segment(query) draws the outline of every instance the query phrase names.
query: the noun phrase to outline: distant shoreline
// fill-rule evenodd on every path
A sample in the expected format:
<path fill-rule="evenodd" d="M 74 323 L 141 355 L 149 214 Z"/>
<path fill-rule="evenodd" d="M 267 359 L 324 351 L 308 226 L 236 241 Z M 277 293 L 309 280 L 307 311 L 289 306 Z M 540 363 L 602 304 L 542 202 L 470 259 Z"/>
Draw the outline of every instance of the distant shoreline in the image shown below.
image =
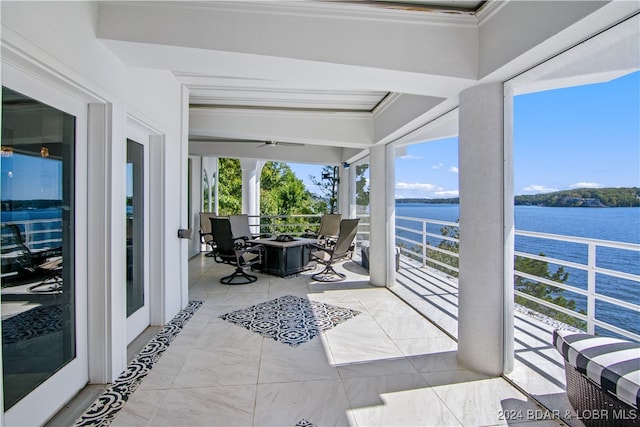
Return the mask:
<path fill-rule="evenodd" d="M 587 207 L 591 208 L 606 207 L 640 207 L 640 188 L 636 187 L 623 187 L 621 188 L 602 188 L 592 189 L 588 188 L 569 190 L 533 195 L 519 195 L 514 197 L 514 205 L 536 206 L 549 207 Z M 420 198 L 404 198 L 395 200 L 396 203 L 452 204 L 459 204 L 459 197 L 454 198 L 440 198 L 436 199 Z"/>

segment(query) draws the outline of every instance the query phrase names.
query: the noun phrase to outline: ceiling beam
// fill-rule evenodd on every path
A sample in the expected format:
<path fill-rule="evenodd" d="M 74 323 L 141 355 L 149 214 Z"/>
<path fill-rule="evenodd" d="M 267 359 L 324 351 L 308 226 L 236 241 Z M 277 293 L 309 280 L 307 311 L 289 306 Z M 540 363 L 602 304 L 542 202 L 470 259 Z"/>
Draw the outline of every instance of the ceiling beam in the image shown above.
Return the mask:
<path fill-rule="evenodd" d="M 344 14 L 344 5 L 339 13 L 333 4 L 305 2 L 220 2 L 115 2 L 99 4 L 97 37 L 106 40 L 115 40 L 154 45 L 162 45 L 210 51 L 229 52 L 301 60 L 469 79 L 477 79 L 478 53 L 478 36 L 477 19 L 472 15 L 432 15 L 388 10 L 376 15 L 363 15 L 354 10 Z"/>
<path fill-rule="evenodd" d="M 190 137 L 207 137 L 254 140 L 263 142 L 272 140 L 281 142 L 304 143 L 316 145 L 335 146 L 358 148 L 369 148 L 373 142 L 373 120 L 370 113 L 341 113 L 278 111 L 205 108 L 195 109 L 191 108 L 189 116 Z"/>

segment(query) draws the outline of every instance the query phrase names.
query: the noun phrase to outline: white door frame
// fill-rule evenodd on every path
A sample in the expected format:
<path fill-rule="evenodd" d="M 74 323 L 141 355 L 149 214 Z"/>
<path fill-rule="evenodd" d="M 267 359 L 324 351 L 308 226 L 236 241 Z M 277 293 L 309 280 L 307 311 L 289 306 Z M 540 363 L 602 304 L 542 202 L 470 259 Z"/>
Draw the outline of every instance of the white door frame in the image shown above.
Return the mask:
<path fill-rule="evenodd" d="M 150 191 L 150 167 L 151 131 L 139 121 L 131 117 L 127 117 L 127 138 L 122 142 L 126 144 L 128 139 L 140 144 L 144 147 L 143 165 L 144 179 L 143 191 L 144 199 L 143 203 L 144 217 L 143 263 L 144 299 L 144 305 L 133 314 L 127 318 L 127 334 L 126 343 L 129 344 L 150 325 L 150 308 L 151 304 L 150 285 L 150 247 L 149 243 L 150 235 Z"/>
<path fill-rule="evenodd" d="M 87 201 L 87 156 L 88 102 L 82 97 L 71 96 L 66 88 L 57 81 L 38 78 L 24 72 L 24 64 L 18 68 L 4 56 L 2 66 L 2 85 L 76 117 L 75 130 L 75 210 L 74 214 L 75 264 L 74 278 L 75 292 L 75 333 L 76 357 L 3 414 L 0 425 L 41 425 L 81 389 L 88 381 L 88 343 L 87 336 L 88 314 L 87 307 L 88 289 L 87 248 L 88 244 Z M 38 69 L 42 76 L 47 70 Z"/>

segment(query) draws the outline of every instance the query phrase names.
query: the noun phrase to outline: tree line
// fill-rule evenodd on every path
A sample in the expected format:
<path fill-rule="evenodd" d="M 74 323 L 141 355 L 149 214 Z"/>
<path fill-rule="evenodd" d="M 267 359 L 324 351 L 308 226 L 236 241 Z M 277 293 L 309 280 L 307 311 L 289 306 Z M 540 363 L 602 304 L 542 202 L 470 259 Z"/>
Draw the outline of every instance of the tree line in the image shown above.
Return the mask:
<path fill-rule="evenodd" d="M 620 188 L 595 188 L 597 189 L 586 188 L 531 195 L 518 195 L 514 197 L 514 205 L 523 205 L 553 207 L 640 207 L 640 188 L 636 187 L 622 187 Z M 438 198 L 434 199 L 420 198 L 410 198 L 396 199 L 396 203 L 415 203 L 438 204 L 459 204 L 459 198 Z"/>
<path fill-rule="evenodd" d="M 640 188 L 636 187 L 629 188 L 597 188 L 593 189 L 587 188 L 580 189 L 559 191 L 550 193 L 533 195 L 524 195 L 516 196 L 514 201 L 515 205 L 527 205 L 557 207 L 640 207 Z"/>
<path fill-rule="evenodd" d="M 307 214 L 321 214 L 335 211 L 337 204 L 337 187 L 332 185 L 330 181 L 310 176 L 319 193 L 315 193 L 307 189 L 302 179 L 298 178 L 287 163 L 269 161 L 264 165 L 260 178 L 260 216 L 285 216 Z M 220 158 L 218 165 L 218 211 L 221 216 L 236 214 L 242 212 L 242 174 L 239 159 Z M 368 165 L 356 166 L 357 203 L 368 205 L 368 185 L 365 175 Z M 278 224 L 289 224 L 287 230 L 292 233 L 304 232 L 304 226 L 295 226 L 296 223 L 305 222 L 295 218 L 277 218 Z M 212 185 L 205 179 L 203 193 L 203 205 L 208 207 L 208 186 Z M 334 166 L 325 166 L 321 172 L 333 174 Z"/>

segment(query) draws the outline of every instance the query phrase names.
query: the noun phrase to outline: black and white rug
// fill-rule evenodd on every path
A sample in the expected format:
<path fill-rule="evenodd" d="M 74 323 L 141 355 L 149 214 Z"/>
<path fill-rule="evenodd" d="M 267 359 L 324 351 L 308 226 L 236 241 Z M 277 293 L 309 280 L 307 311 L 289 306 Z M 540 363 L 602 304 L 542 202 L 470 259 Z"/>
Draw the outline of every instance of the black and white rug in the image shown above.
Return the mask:
<path fill-rule="evenodd" d="M 188 321 L 202 304 L 202 301 L 191 301 L 185 309 L 181 311 L 166 325 L 157 334 L 130 363 L 126 369 L 85 412 L 82 416 L 75 421 L 74 426 L 108 426 L 114 418 L 117 413 L 124 405 L 129 397 L 133 393 L 177 335 Z"/>
<path fill-rule="evenodd" d="M 334 327 L 358 315 L 359 311 L 318 302 L 308 300 L 297 296 L 287 295 L 246 308 L 221 315 L 220 318 L 257 333 L 263 336 L 288 345 L 292 347 L 296 347 L 312 339 L 321 333 Z"/>
<path fill-rule="evenodd" d="M 59 304 L 38 306 L 2 320 L 2 341 L 3 345 L 16 344 L 30 339 L 48 335 L 62 331 L 63 327 L 63 306 Z"/>

